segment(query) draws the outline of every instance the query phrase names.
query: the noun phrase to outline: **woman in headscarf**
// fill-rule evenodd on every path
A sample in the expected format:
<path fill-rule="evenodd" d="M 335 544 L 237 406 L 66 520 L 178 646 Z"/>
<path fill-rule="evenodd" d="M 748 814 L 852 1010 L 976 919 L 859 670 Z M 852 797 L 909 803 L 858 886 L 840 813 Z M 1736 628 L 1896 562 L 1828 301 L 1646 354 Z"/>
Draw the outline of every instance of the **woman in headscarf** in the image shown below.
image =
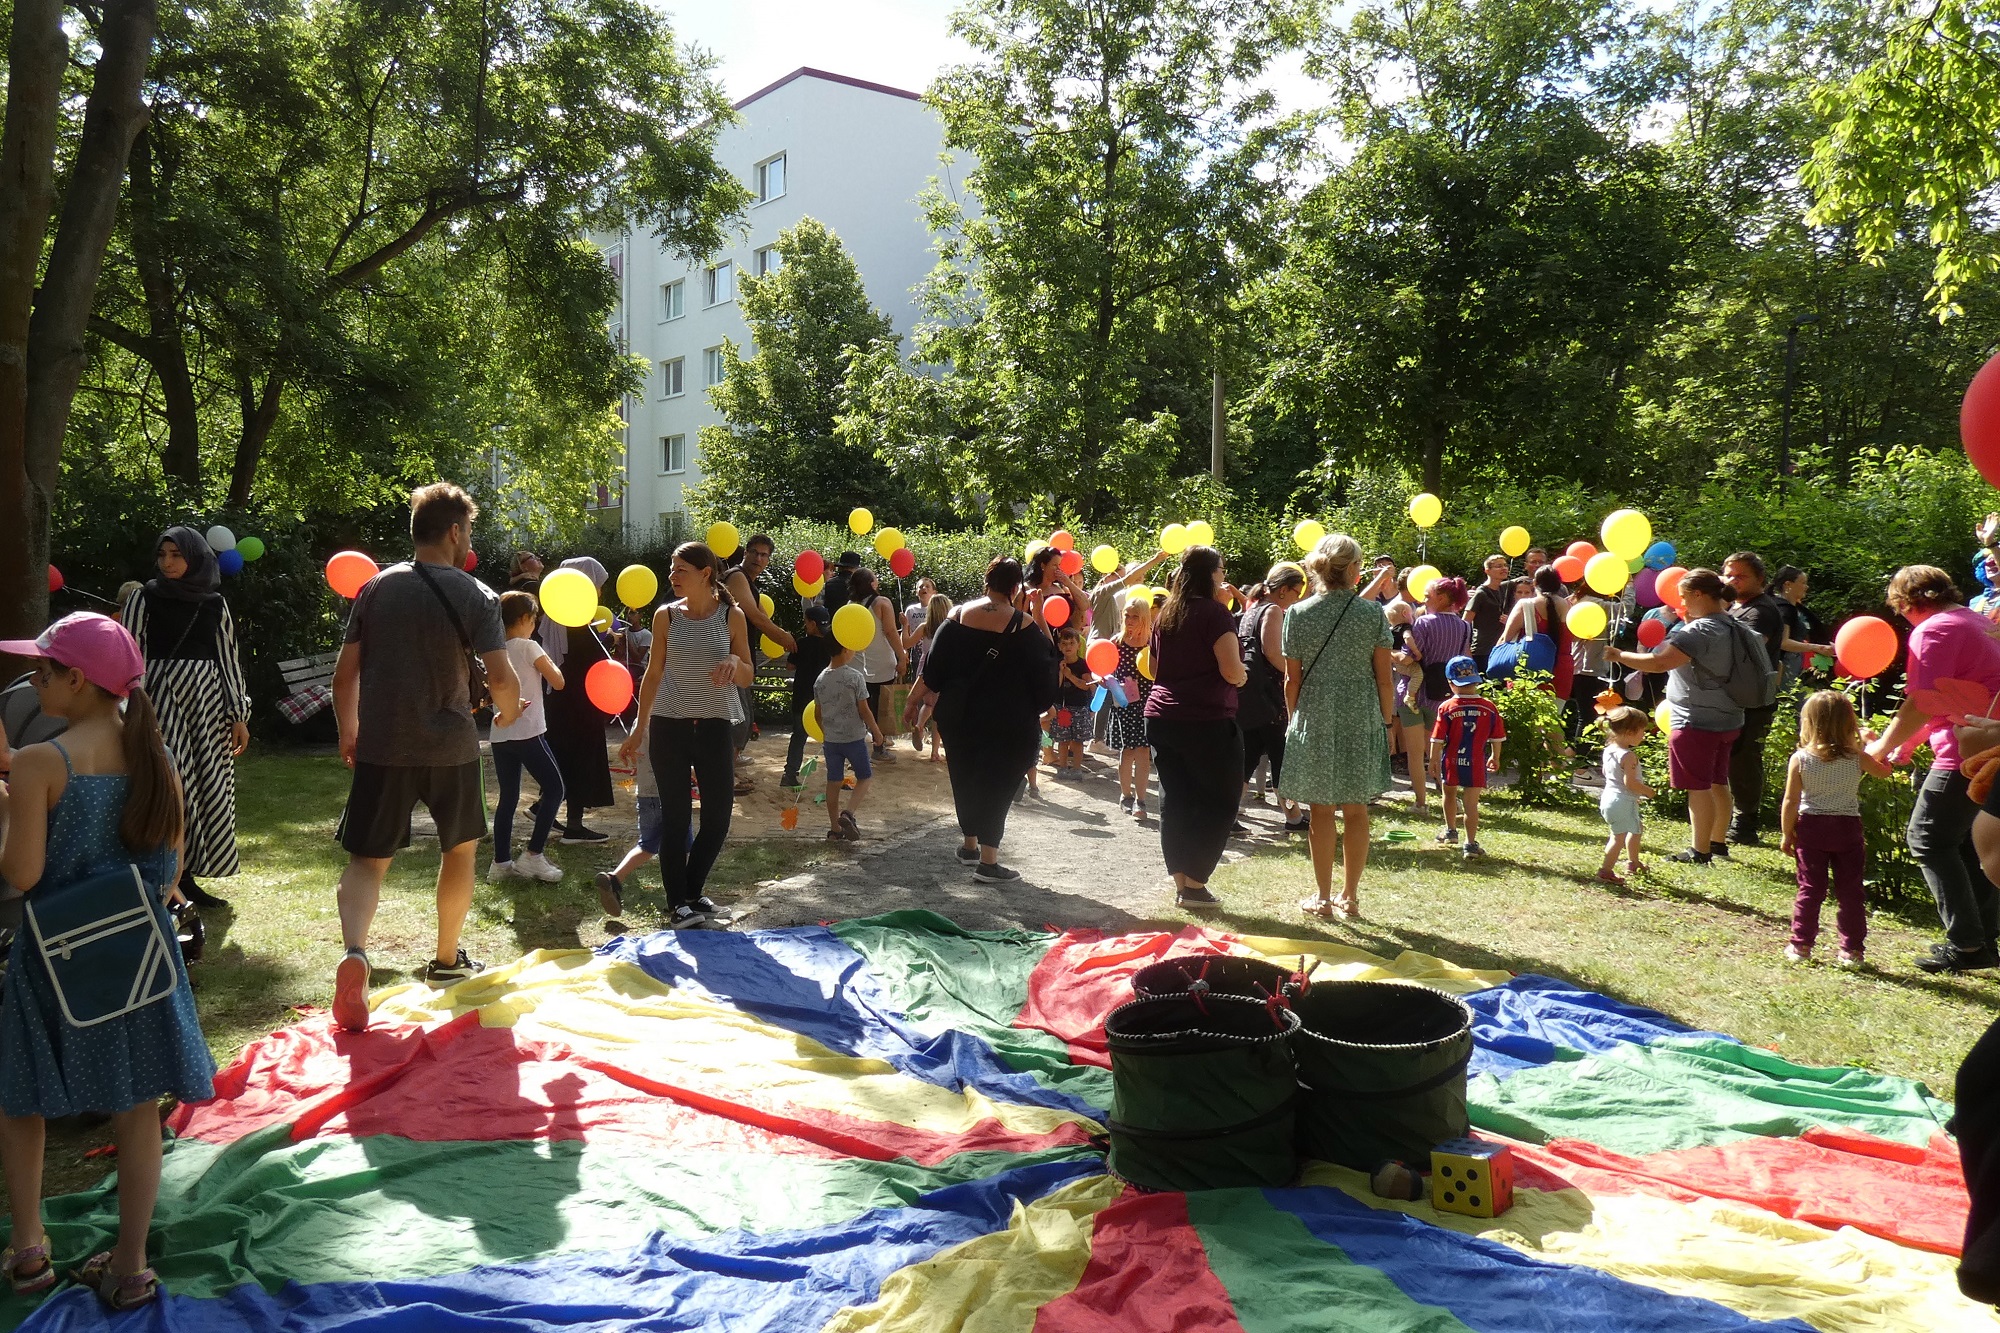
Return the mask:
<path fill-rule="evenodd" d="M 607 835 L 584 825 L 584 811 L 589 808 L 611 806 L 614 800 L 606 744 L 607 716 L 590 702 L 586 689 L 566 689 L 546 693 L 546 738 L 554 753 L 564 786 L 568 814 L 559 831 L 564 844 L 595 844 L 607 841 Z M 544 614 L 538 636 L 553 663 L 579 679 L 597 661 L 607 657 L 590 626 L 566 627 Z M 565 560 L 559 568 L 579 570 L 589 577 L 600 599 L 608 574 L 604 566 L 593 557 L 584 556 Z"/>
<path fill-rule="evenodd" d="M 160 728 L 181 780 L 185 804 L 185 853 L 181 859 L 179 885 L 182 895 L 199 906 L 222 907 L 227 903 L 204 890 L 196 880 L 238 874 L 233 758 L 248 748 L 249 697 L 240 666 L 234 622 L 219 590 L 220 572 L 216 557 L 203 536 L 187 526 L 168 528 L 156 542 L 157 576 L 125 600 L 121 619 L 140 646 L 146 660 L 145 687 L 154 701 Z"/>

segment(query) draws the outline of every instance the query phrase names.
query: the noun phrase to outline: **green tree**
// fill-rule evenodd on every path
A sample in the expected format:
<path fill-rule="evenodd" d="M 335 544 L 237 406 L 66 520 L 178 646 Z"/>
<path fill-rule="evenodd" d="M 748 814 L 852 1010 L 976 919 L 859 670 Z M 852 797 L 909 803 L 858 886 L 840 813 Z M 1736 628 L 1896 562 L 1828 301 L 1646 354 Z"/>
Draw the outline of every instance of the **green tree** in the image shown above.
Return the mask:
<path fill-rule="evenodd" d="M 733 342 L 725 344 L 723 378 L 708 394 L 726 424 L 703 427 L 699 437 L 704 478 L 690 498 L 698 514 L 767 526 L 789 517 L 833 521 L 860 504 L 916 518 L 900 484 L 867 441 L 836 436 L 835 428 L 849 357 L 859 348 L 878 347 L 894 358 L 897 342 L 890 320 L 870 304 L 859 271 L 837 235 L 823 223 L 808 216 L 778 237 L 779 268 L 761 277 L 744 277 L 739 299 L 754 351 L 745 358 Z"/>
<path fill-rule="evenodd" d="M 973 0 L 955 16 L 953 30 L 984 58 L 945 72 L 929 91 L 951 145 L 975 157 L 967 184 L 979 207 L 965 210 L 935 191 L 928 202 L 941 259 L 925 291 L 927 323 L 915 333 L 915 368 L 878 351 L 858 361 L 843 429 L 854 439 L 872 438 L 895 469 L 936 501 L 964 512 L 1041 497 L 1086 516 L 1149 501 L 1180 466 L 1184 418 L 1205 462 L 1209 375 L 1228 324 L 1240 267 L 1258 262 L 1281 198 L 1272 161 L 1294 136 L 1255 83 L 1276 45 L 1267 7 L 1250 0 Z"/>

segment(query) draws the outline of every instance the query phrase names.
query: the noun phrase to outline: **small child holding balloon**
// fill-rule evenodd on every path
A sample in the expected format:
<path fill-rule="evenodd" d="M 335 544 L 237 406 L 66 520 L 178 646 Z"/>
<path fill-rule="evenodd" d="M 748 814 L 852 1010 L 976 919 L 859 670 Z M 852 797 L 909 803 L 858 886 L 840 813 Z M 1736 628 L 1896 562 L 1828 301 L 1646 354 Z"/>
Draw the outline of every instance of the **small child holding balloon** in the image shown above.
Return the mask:
<path fill-rule="evenodd" d="M 1083 777 L 1084 749 L 1091 738 L 1094 721 L 1090 702 L 1098 684 L 1084 661 L 1082 638 L 1075 625 L 1067 625 L 1056 632 L 1056 644 L 1060 660 L 1058 697 L 1050 719 L 1049 734 L 1056 744 L 1055 769 L 1057 778 L 1067 775 L 1077 778 Z"/>
<path fill-rule="evenodd" d="M 510 590 L 499 597 L 507 652 L 528 703 L 514 723 L 492 725 L 491 746 L 498 791 L 494 830 L 494 859 L 486 875 L 490 882 L 516 877 L 555 883 L 563 877 L 562 869 L 548 859 L 544 852 L 566 792 L 559 767 L 547 740 L 543 692 L 535 677 L 539 673 L 553 691 L 565 689 L 564 675 L 535 636 L 540 607 L 533 593 Z M 534 820 L 524 856 L 513 858 L 513 822 L 520 795 L 523 769 L 536 780 L 542 794 L 531 807 Z"/>
<path fill-rule="evenodd" d="M 1799 746 L 1789 761 L 1781 814 L 1781 851 L 1795 856 L 1798 889 L 1785 956 L 1792 963 L 1807 962 L 1818 936 L 1820 909 L 1830 889 L 1837 903 L 1838 966 L 1849 969 L 1862 967 L 1867 926 L 1864 903 L 1865 832 L 1858 795 L 1861 776 L 1889 777 L 1889 764 L 1868 753 L 1853 702 L 1841 691 L 1823 690 L 1808 697 L 1800 713 Z"/>

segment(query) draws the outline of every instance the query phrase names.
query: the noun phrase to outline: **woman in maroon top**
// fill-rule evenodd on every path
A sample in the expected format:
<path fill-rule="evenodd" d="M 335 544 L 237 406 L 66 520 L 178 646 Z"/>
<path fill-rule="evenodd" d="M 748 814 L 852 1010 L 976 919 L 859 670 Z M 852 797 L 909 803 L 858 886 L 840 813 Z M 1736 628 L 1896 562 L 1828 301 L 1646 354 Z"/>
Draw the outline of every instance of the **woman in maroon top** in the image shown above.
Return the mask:
<path fill-rule="evenodd" d="M 1232 616 L 1221 601 L 1223 560 L 1213 547 L 1193 546 L 1184 551 L 1150 645 L 1155 681 L 1144 710 L 1161 786 L 1161 842 L 1166 865 L 1176 884 L 1177 903 L 1184 907 L 1211 908 L 1220 902 L 1205 886 L 1224 850 L 1241 793 L 1242 739 L 1235 720 L 1238 687 L 1247 681 Z"/>

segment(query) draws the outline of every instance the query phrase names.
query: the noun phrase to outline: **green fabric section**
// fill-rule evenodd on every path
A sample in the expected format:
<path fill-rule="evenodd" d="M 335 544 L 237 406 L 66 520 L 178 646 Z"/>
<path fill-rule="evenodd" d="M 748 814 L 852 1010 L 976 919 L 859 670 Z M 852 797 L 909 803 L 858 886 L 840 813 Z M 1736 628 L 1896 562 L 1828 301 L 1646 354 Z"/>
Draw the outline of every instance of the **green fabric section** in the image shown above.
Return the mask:
<path fill-rule="evenodd" d="M 927 910 L 906 910 L 838 923 L 830 929 L 864 958 L 894 996 L 903 1015 L 926 1026 L 956 1028 L 982 1038 L 1011 1067 L 1100 1108 L 1109 1108 L 1112 1094 L 1109 1070 L 1071 1064 L 1065 1043 L 1054 1035 L 1010 1026 L 1026 1001 L 1030 976 L 1058 935 L 1018 930 L 973 931 Z"/>
<path fill-rule="evenodd" d="M 1231 1189 L 1187 1194 L 1188 1214 L 1205 1248 L 1209 1266 L 1228 1292 L 1244 1333 L 1471 1333 L 1470 1328 L 1445 1309 L 1416 1303 L 1380 1270 L 1351 1262 L 1343 1251 L 1314 1237 L 1296 1215 L 1270 1206 L 1261 1190 Z"/>
<path fill-rule="evenodd" d="M 1795 1136 L 1814 1126 L 1853 1130 L 1920 1146 L 1942 1131 L 1952 1109 L 1918 1082 L 1853 1068 L 1801 1066 L 1760 1048 L 1711 1038 L 1681 1037 L 1658 1040 L 1649 1046 L 1627 1045 L 1577 1061 L 1521 1070 L 1503 1081 L 1484 1074 L 1470 1082 L 1471 1119 L 1475 1127 L 1534 1142 L 1571 1137 L 1630 1155 L 1715 1145 L 1753 1136 Z"/>
<path fill-rule="evenodd" d="M 291 1143 L 288 1126 L 272 1126 L 228 1145 L 177 1141 L 167 1154 L 151 1247 L 162 1279 L 177 1295 L 207 1297 L 260 1276 L 273 1291 L 287 1278 L 304 1283 L 434 1275 L 553 1252 L 631 1247 L 655 1230 L 694 1236 L 738 1227 L 760 1232 L 836 1224 L 873 1208 L 905 1206 L 922 1193 L 1034 1163 L 1090 1155 L 1086 1149 L 1061 1149 L 1031 1156 L 989 1151 L 958 1154 L 936 1169 L 889 1162 L 696 1150 L 678 1153 L 629 1141 L 414 1141 L 393 1136 L 329 1137 Z M 48 1201 L 45 1212 L 58 1256 L 83 1256 L 109 1248 L 116 1228 L 116 1194 L 101 1188 Z"/>

